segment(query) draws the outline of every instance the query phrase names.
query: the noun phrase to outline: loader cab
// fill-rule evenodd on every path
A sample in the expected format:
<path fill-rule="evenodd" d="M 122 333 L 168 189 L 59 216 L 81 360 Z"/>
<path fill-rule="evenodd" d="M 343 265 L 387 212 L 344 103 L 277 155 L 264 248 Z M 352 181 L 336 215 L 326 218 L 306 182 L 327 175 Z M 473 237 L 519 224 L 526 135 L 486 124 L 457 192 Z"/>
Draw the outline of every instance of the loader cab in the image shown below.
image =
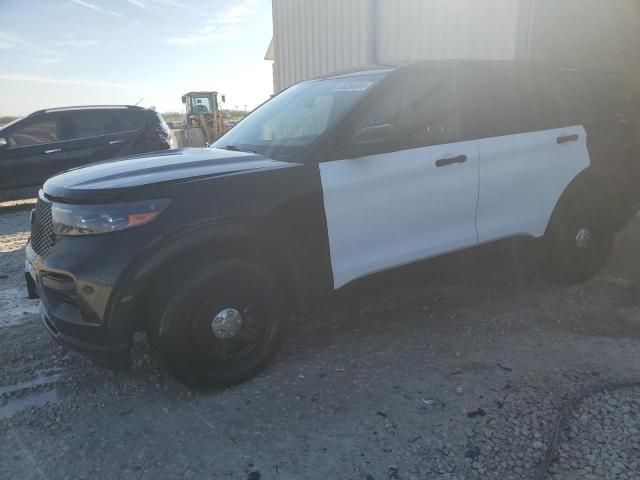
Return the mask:
<path fill-rule="evenodd" d="M 182 102 L 185 104 L 187 116 L 203 114 L 212 114 L 218 111 L 218 105 L 217 92 L 191 92 L 182 96 Z"/>
<path fill-rule="evenodd" d="M 182 101 L 185 106 L 186 111 L 185 126 L 185 145 L 193 147 L 203 147 L 212 143 L 226 131 L 221 114 L 219 110 L 219 101 L 225 102 L 224 94 L 219 97 L 217 92 L 213 91 L 208 92 L 190 92 L 182 96 Z"/>

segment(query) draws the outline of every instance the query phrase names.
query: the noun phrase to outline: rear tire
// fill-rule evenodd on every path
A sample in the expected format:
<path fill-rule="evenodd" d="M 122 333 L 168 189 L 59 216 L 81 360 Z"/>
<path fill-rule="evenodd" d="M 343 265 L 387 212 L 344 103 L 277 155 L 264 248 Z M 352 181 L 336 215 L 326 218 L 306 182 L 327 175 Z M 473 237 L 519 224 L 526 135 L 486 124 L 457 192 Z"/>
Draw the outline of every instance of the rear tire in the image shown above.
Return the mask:
<path fill-rule="evenodd" d="M 555 279 L 563 282 L 574 283 L 580 283 L 589 279 L 601 269 L 607 258 L 615 238 L 615 228 L 606 210 L 606 201 L 598 198 L 595 192 L 585 192 L 581 195 L 574 195 L 563 200 L 558 211 L 554 213 L 547 236 L 549 247 L 548 257 L 550 270 Z"/>
<path fill-rule="evenodd" d="M 164 292 L 169 298 L 166 306 L 153 324 L 148 327 L 148 336 L 153 349 L 166 367 L 179 381 L 193 387 L 207 387 L 236 384 L 252 378 L 267 366 L 276 355 L 285 338 L 288 324 L 288 315 L 282 293 L 276 284 L 275 279 L 259 266 L 247 260 L 225 260 L 202 269 L 173 289 L 169 288 Z"/>

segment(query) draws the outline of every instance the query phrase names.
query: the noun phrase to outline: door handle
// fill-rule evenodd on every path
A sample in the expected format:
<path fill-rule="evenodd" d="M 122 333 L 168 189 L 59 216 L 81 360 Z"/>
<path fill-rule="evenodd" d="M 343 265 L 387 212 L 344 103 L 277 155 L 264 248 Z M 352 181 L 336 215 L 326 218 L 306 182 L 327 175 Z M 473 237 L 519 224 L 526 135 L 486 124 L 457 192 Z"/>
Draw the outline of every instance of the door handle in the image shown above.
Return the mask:
<path fill-rule="evenodd" d="M 439 168 L 442 167 L 455 164 L 460 164 L 466 162 L 468 158 L 465 154 L 450 158 L 444 158 L 436 161 L 435 165 Z"/>
<path fill-rule="evenodd" d="M 54 149 L 46 150 L 43 152 L 46 154 L 50 154 L 60 152 L 63 150 L 60 148 L 56 148 L 58 149 Z"/>
<path fill-rule="evenodd" d="M 113 145 L 117 144 L 122 143 L 125 141 L 121 139 L 119 140 L 113 140 L 109 142 L 109 145 Z"/>
<path fill-rule="evenodd" d="M 558 144 L 562 144 L 576 141 L 579 139 L 579 135 L 575 134 L 571 135 L 563 136 L 559 136 L 556 140 Z"/>

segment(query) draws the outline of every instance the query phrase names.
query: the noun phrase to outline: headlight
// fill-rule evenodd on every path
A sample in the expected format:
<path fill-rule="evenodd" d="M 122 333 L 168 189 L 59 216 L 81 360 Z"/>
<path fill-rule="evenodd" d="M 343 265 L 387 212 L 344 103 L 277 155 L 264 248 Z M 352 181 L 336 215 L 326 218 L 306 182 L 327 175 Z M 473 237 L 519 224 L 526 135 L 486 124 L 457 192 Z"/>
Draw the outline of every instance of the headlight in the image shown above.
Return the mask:
<path fill-rule="evenodd" d="M 52 216 L 54 232 L 59 235 L 82 235 L 107 233 L 126 229 L 146 224 L 156 218 L 168 205 L 170 201 L 166 199 L 103 205 L 90 205 L 52 204 Z"/>

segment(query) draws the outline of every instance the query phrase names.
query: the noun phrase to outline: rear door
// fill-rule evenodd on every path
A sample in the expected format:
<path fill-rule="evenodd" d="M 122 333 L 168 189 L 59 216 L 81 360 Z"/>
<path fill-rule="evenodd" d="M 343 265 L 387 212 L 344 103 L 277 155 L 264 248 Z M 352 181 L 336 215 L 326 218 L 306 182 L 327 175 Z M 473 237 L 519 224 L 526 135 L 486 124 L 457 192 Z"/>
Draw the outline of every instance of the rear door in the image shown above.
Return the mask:
<path fill-rule="evenodd" d="M 320 169 L 335 289 L 366 275 L 477 244 L 475 224 L 478 189 L 478 149 L 475 141 L 460 141 L 459 121 L 454 83 L 441 76 L 412 75 L 408 78 L 393 82 L 383 91 L 376 90 L 368 95 L 376 97 L 346 136 L 345 150 L 334 160 L 321 163 Z M 352 134 L 362 128 L 390 125 L 395 133 L 387 141 L 370 146 L 355 145 L 351 140 Z"/>
<path fill-rule="evenodd" d="M 5 190 L 30 187 L 39 187 L 48 177 L 48 165 L 64 165 L 65 145 L 60 136 L 60 116 L 56 113 L 40 115 L 35 118 L 28 118 L 14 125 L 1 134 L 8 142 L 8 148 L 0 149 L 0 190 Z"/>
<path fill-rule="evenodd" d="M 66 141 L 66 152 L 64 170 L 134 153 L 134 144 L 143 131 L 144 121 L 141 112 L 118 107 L 96 110 L 75 110 L 66 112 L 61 121 L 61 133 Z M 52 175 L 61 171 L 57 169 Z"/>
<path fill-rule="evenodd" d="M 466 76 L 464 116 L 470 130 L 475 130 L 478 139 L 480 184 L 477 219 L 478 240 L 482 243 L 519 235 L 539 237 L 544 234 L 552 213 L 561 195 L 574 178 L 590 164 L 586 131 L 583 125 L 574 123 L 565 114 L 563 89 L 545 71 L 519 70 L 510 66 L 487 66 Z"/>

